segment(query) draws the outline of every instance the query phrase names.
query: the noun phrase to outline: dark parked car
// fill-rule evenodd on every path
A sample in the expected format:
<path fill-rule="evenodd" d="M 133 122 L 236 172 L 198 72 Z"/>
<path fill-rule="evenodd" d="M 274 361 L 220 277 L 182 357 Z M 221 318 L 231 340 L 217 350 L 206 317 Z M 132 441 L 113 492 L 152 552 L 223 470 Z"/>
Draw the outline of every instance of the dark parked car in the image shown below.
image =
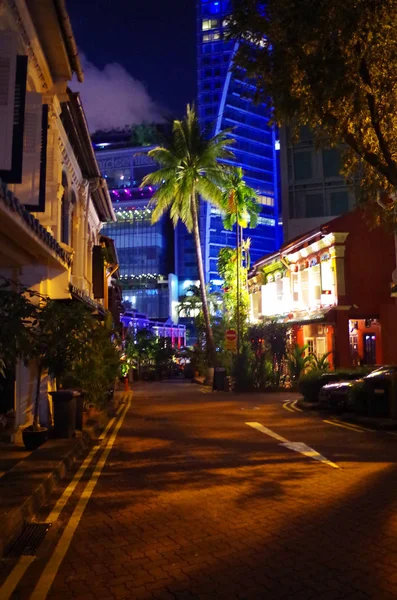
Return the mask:
<path fill-rule="evenodd" d="M 397 374 L 397 366 L 386 365 L 376 369 L 364 377 L 353 380 L 344 380 L 327 384 L 320 389 L 319 402 L 321 407 L 337 410 L 354 410 L 359 408 L 361 402 L 361 409 L 374 415 L 379 416 L 388 416 L 389 394 L 391 383 L 391 378 L 393 374 Z M 358 402 L 358 393 L 360 396 Z"/>

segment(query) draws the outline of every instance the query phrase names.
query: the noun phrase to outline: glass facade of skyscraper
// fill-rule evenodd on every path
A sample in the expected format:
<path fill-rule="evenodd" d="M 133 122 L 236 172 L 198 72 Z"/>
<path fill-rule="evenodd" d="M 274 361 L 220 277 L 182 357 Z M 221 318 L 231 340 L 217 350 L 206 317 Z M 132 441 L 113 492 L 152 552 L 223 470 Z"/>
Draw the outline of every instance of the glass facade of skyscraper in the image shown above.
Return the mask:
<path fill-rule="evenodd" d="M 248 82 L 244 80 L 244 72 L 231 72 L 232 61 L 237 48 L 236 42 L 226 39 L 227 24 L 226 19 L 231 11 L 231 0 L 197 0 L 197 46 L 198 68 L 198 110 L 201 123 L 211 136 L 224 128 L 232 128 L 236 142 L 233 147 L 235 158 L 230 163 L 243 168 L 246 182 L 258 193 L 261 209 L 257 228 L 244 230 L 244 238 L 251 237 L 251 260 L 255 261 L 264 255 L 277 249 L 281 244 L 282 228 L 279 222 L 280 208 L 278 150 L 277 132 L 269 123 L 269 115 L 264 105 L 256 105 L 249 96 Z M 235 233 L 224 230 L 219 210 L 204 203 L 201 212 L 201 228 L 207 280 L 217 281 L 217 261 L 219 250 L 224 246 L 235 246 Z"/>
<path fill-rule="evenodd" d="M 147 154 L 149 147 L 138 148 L 120 147 L 109 142 L 96 145 L 98 163 L 108 183 L 117 221 L 106 224 L 102 230 L 103 234 L 113 239 L 118 252 L 120 275 L 120 282 L 123 292 L 123 300 L 126 306 L 150 318 L 161 319 L 175 318 L 178 295 L 175 271 L 175 234 L 170 219 L 165 215 L 158 223 L 151 225 L 152 208 L 150 202 L 155 190 L 151 187 L 140 188 L 143 177 L 159 167 Z"/>

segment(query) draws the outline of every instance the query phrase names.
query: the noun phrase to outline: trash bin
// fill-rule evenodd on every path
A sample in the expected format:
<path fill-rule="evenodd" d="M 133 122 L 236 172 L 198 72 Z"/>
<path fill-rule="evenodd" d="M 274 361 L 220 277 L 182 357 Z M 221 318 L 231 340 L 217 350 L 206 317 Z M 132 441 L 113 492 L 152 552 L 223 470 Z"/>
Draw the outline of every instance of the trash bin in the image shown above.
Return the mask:
<path fill-rule="evenodd" d="M 53 400 L 54 424 L 53 432 L 55 438 L 71 438 L 74 436 L 76 427 L 76 398 L 80 395 L 79 392 L 72 390 L 61 390 L 54 392 L 50 392 Z"/>
<path fill-rule="evenodd" d="M 213 387 L 213 391 L 224 391 L 225 387 L 224 388 L 226 373 L 226 369 L 221 367 L 216 367 L 214 370 Z"/>

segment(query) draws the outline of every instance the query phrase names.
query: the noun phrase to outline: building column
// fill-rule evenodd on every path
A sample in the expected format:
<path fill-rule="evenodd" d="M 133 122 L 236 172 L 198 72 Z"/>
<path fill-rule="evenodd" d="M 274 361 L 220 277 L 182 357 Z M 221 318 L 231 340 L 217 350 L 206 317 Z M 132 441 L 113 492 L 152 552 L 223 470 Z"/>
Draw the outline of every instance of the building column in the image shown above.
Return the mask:
<path fill-rule="evenodd" d="M 334 338 L 335 342 L 334 357 L 335 368 L 348 368 L 352 367 L 352 359 L 350 351 L 349 332 L 349 316 L 347 311 L 338 311 L 337 309 L 334 331 Z"/>

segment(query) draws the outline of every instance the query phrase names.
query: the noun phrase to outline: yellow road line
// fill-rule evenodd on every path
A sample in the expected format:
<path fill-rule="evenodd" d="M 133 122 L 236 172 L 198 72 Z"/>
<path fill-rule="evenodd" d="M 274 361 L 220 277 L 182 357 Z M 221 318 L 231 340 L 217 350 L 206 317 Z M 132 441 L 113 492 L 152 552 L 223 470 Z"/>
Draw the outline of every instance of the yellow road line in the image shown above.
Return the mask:
<path fill-rule="evenodd" d="M 295 410 L 299 412 L 303 412 L 303 410 L 297 406 L 297 404 L 298 400 L 296 400 L 291 403 L 291 407 Z"/>
<path fill-rule="evenodd" d="M 356 423 L 351 423 L 343 422 L 343 424 L 345 424 L 350 427 L 361 431 L 366 431 L 371 432 L 373 433 L 377 431 L 377 430 L 365 427 L 365 426 L 354 424 Z M 335 422 L 342 423 L 340 420 L 336 419 L 333 420 L 337 421 Z"/>
<path fill-rule="evenodd" d="M 352 431 L 358 432 L 360 433 L 364 433 L 364 431 L 362 429 L 355 427 L 350 426 L 349 424 L 342 423 L 338 421 L 330 420 L 323 420 L 323 422 Z"/>
<path fill-rule="evenodd" d="M 33 556 L 22 556 L 7 578 L 3 584 L 0 589 L 0 600 L 9 600 L 19 582 L 22 578 L 30 565 L 36 558 Z"/>
<path fill-rule="evenodd" d="M 57 520 L 59 516 L 84 473 L 92 461 L 95 455 L 101 446 L 96 444 L 79 468 L 73 479 L 64 491 L 51 512 L 47 517 L 46 522 L 53 522 Z M 31 563 L 36 558 L 21 556 L 17 563 L 0 589 L 0 600 L 7 600 L 9 599 Z M 109 422 L 104 431 L 98 439 L 103 441 L 117 418 L 113 418 Z M 122 404 L 115 415 L 119 415 L 124 406 Z"/>
<path fill-rule="evenodd" d="M 291 412 L 295 412 L 290 406 L 290 401 L 286 401 L 288 402 L 283 403 L 283 408 L 288 411 Z"/>
<path fill-rule="evenodd" d="M 39 579 L 29 600 L 45 600 L 55 578 L 61 564 L 67 552 L 85 509 L 92 494 L 107 460 L 130 405 L 130 400 L 129 400 L 117 423 L 113 432 L 106 445 L 104 450 L 95 467 L 91 477 L 79 499 L 71 517 L 54 551 Z"/>

